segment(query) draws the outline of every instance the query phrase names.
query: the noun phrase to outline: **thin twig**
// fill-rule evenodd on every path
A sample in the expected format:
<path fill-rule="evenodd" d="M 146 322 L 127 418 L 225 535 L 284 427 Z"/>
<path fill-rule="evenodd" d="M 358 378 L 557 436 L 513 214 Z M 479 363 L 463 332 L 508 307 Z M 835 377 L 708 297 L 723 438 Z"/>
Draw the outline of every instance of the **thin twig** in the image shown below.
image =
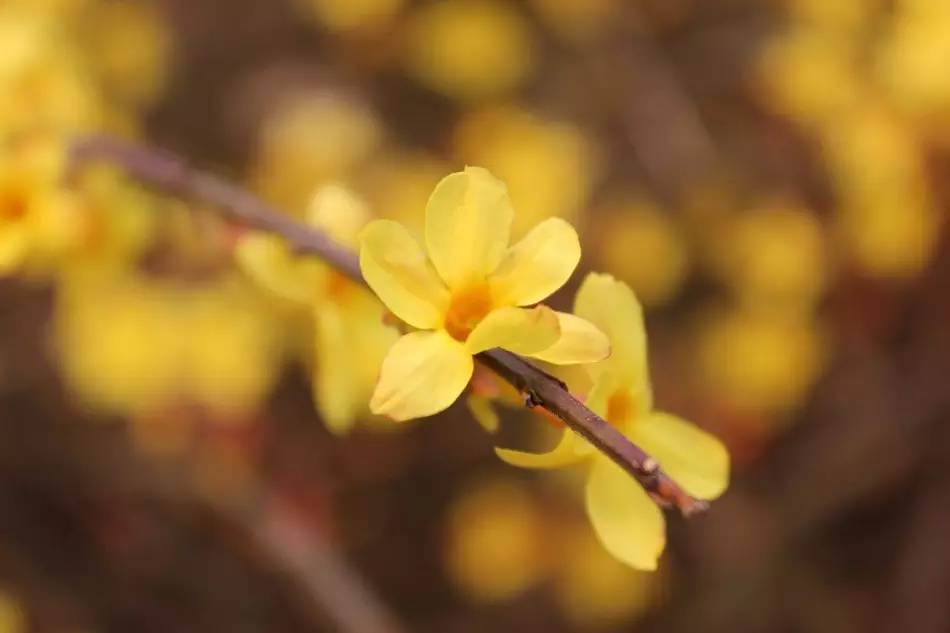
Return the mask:
<path fill-rule="evenodd" d="M 322 232 L 289 218 L 243 189 L 213 175 L 193 169 L 183 160 L 173 155 L 133 145 L 111 137 L 93 136 L 77 140 L 71 148 L 71 168 L 97 160 L 110 162 L 119 166 L 136 179 L 153 187 L 213 206 L 223 215 L 243 224 L 278 234 L 299 252 L 316 255 L 355 281 L 365 285 L 356 254 L 335 242 Z M 705 509 L 708 505 L 691 497 L 660 469 L 659 463 L 571 395 L 562 383 L 515 354 L 501 349 L 493 349 L 479 354 L 477 358 L 525 395 L 528 405 L 543 407 L 555 415 L 574 431 L 589 441 L 635 478 L 660 505 L 675 507 L 687 516 Z"/>

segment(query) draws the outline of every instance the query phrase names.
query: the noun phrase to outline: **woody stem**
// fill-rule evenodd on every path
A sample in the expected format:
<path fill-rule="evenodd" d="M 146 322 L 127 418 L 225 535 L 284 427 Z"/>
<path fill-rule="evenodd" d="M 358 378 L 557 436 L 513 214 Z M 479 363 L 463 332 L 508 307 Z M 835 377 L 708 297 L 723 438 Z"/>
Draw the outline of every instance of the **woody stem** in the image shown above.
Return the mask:
<path fill-rule="evenodd" d="M 134 178 L 157 189 L 212 206 L 223 216 L 244 225 L 278 234 L 299 252 L 317 256 L 353 280 L 364 285 L 357 254 L 337 243 L 324 233 L 294 220 L 259 199 L 240 187 L 214 175 L 191 168 L 184 160 L 172 154 L 138 146 L 108 136 L 89 136 L 76 141 L 71 145 L 70 162 L 72 170 L 90 162 L 103 161 L 117 165 Z M 676 508 L 687 516 L 706 509 L 706 504 L 690 496 L 664 472 L 653 458 L 570 394 L 565 385 L 519 356 L 502 349 L 494 349 L 477 354 L 478 359 L 525 395 L 528 406 L 540 406 L 554 414 L 576 433 L 582 436 L 636 479 L 658 503 Z"/>

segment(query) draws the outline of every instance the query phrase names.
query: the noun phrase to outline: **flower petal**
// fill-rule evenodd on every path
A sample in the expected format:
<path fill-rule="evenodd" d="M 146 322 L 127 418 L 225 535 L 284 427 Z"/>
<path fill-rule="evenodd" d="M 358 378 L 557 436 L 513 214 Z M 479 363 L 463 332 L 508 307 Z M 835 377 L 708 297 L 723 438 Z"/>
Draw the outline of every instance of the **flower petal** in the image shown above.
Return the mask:
<path fill-rule="evenodd" d="M 312 381 L 314 397 L 317 408 L 327 427 L 332 432 L 338 434 L 344 433 L 351 428 L 366 401 L 359 402 L 357 394 L 359 387 L 357 377 L 356 356 L 350 352 L 347 334 L 347 326 L 339 309 L 330 302 L 326 302 L 313 312 L 315 320 L 315 366 Z"/>
<path fill-rule="evenodd" d="M 560 336 L 554 344 L 540 352 L 532 353 L 526 353 L 533 357 L 543 361 L 555 364 L 564 364 L 591 363 L 603 360 L 610 354 L 610 344 L 605 334 L 589 321 L 568 313 L 556 312 L 560 330 Z"/>
<path fill-rule="evenodd" d="M 373 413 L 386 415 L 398 421 L 428 416 L 440 412 L 452 404 L 463 391 L 473 372 L 473 360 L 463 344 L 453 339 L 444 331 L 421 331 L 404 335 L 393 345 L 383 362 L 378 383 L 369 405 Z"/>
<path fill-rule="evenodd" d="M 540 305 L 532 309 L 509 307 L 494 310 L 482 319 L 467 338 L 465 345 L 471 355 L 485 350 L 500 347 L 519 354 L 528 354 L 551 347 L 559 339 L 560 331 L 556 313 L 548 307 Z"/>
<path fill-rule="evenodd" d="M 362 273 L 368 284 L 380 299 L 398 318 L 417 328 L 432 329 L 441 325 L 449 298 L 448 292 L 427 260 L 422 248 L 403 226 L 391 220 L 375 220 L 367 225 L 360 234 L 360 265 Z"/>
<path fill-rule="evenodd" d="M 670 414 L 662 412 L 654 412 L 633 424 L 631 436 L 636 443 L 658 461 L 665 472 L 691 495 L 701 499 L 712 499 L 721 495 L 729 484 L 729 456 L 725 447 L 718 439 L 689 422 Z"/>
<path fill-rule="evenodd" d="M 597 536 L 607 550 L 619 560 L 637 569 L 646 570 L 656 570 L 657 561 L 665 545 L 665 522 L 660 510 L 639 484 L 618 466 L 606 457 L 595 457 L 586 487 L 586 501 L 587 511 Z"/>
<path fill-rule="evenodd" d="M 497 268 L 508 246 L 513 211 L 505 184 L 482 167 L 466 167 L 464 171 L 451 174 L 440 181 L 431 195 L 426 208 L 426 244 L 429 255 L 440 276 L 451 289 L 461 288 L 483 279 Z"/>
<path fill-rule="evenodd" d="M 544 299 L 566 283 L 578 264 L 581 254 L 580 243 L 575 229 L 565 220 L 558 218 L 549 218 L 536 226 L 523 238 L 509 249 L 498 267 L 490 276 L 493 293 L 501 303 L 520 306 L 534 304 Z"/>
<path fill-rule="evenodd" d="M 30 239 L 28 232 L 23 224 L 10 224 L 3 227 L 0 233 L 0 274 L 5 274 L 14 270 L 24 259 L 29 249 Z"/>
<path fill-rule="evenodd" d="M 282 298 L 297 303 L 308 305 L 312 303 L 320 287 L 320 280 L 325 274 L 324 265 L 319 262 L 295 257 L 289 250 L 285 242 L 274 236 L 254 231 L 242 237 L 236 245 L 234 253 L 238 266 L 260 286 Z"/>
<path fill-rule="evenodd" d="M 472 393 L 466 399 L 466 404 L 471 414 L 487 433 L 496 433 L 500 426 L 500 419 L 491 399 Z"/>
<path fill-rule="evenodd" d="M 543 453 L 535 453 L 496 447 L 495 451 L 499 458 L 511 465 L 523 468 L 536 469 L 552 469 L 572 465 L 586 459 L 588 452 L 583 449 L 586 442 L 572 431 L 565 430 L 557 446 L 550 451 Z"/>
<path fill-rule="evenodd" d="M 585 279 L 575 298 L 574 314 L 591 322 L 607 335 L 611 345 L 611 352 L 609 358 L 590 368 L 594 378 L 604 371 L 616 372 L 621 382 L 642 391 L 644 387 L 648 388 L 649 382 L 646 335 L 643 323 L 642 309 L 635 295 L 627 285 L 606 274 L 590 273 Z"/>

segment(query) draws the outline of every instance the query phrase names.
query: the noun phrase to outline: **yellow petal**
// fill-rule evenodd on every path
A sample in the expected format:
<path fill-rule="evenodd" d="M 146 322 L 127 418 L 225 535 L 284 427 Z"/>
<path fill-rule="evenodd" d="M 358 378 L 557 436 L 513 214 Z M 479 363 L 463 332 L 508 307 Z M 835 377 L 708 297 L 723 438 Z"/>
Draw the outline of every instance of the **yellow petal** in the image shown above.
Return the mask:
<path fill-rule="evenodd" d="M 637 569 L 646 570 L 656 570 L 657 561 L 665 545 L 665 522 L 660 510 L 643 489 L 634 479 L 606 457 L 595 457 L 586 487 L 586 501 L 587 511 L 597 536 L 608 552 L 621 561 Z"/>
<path fill-rule="evenodd" d="M 419 331 L 402 336 L 392 347 L 383 362 L 378 383 L 369 405 L 373 413 L 386 415 L 398 421 L 433 415 L 450 406 L 463 391 L 473 372 L 473 360 L 463 344 L 453 339 L 444 331 Z"/>
<path fill-rule="evenodd" d="M 430 264 L 420 246 L 403 226 L 391 220 L 375 220 L 367 225 L 360 234 L 360 265 L 362 273 L 368 284 L 384 304 L 399 318 L 416 328 L 431 329 L 441 325 L 449 298 L 447 290 Z"/>
<path fill-rule="evenodd" d="M 596 325 L 609 339 L 611 347 L 610 357 L 590 369 L 595 377 L 604 371 L 616 372 L 623 383 L 638 390 L 649 383 L 647 360 L 646 335 L 643 323 L 642 309 L 631 289 L 625 284 L 606 274 L 590 273 L 585 279 L 575 298 L 574 313 Z"/>
<path fill-rule="evenodd" d="M 29 233 L 22 224 L 13 224 L 6 226 L 0 227 L 0 274 L 8 273 L 18 267 L 25 257 L 29 249 L 30 239 Z"/>
<path fill-rule="evenodd" d="M 252 233 L 240 238 L 234 252 L 238 266 L 260 286 L 287 300 L 308 305 L 313 301 L 319 288 L 320 269 L 322 265 L 317 262 L 303 261 L 293 255 L 282 240 L 276 237 L 261 233 Z"/>
<path fill-rule="evenodd" d="M 575 464 L 587 458 L 589 453 L 584 449 L 588 443 L 569 430 L 565 430 L 557 446 L 550 451 L 543 453 L 535 453 L 495 447 L 495 452 L 502 460 L 511 465 L 523 468 L 536 469 L 553 469 Z"/>
<path fill-rule="evenodd" d="M 539 302 L 560 288 L 570 277 L 580 260 L 581 250 L 577 233 L 569 223 L 559 218 L 549 218 L 536 226 L 516 244 L 510 248 L 499 266 L 491 276 L 492 291 L 500 303 L 523 306 Z"/>
<path fill-rule="evenodd" d="M 664 471 L 690 494 L 700 499 L 712 499 L 719 496 L 727 488 L 729 477 L 729 456 L 724 446 L 717 438 L 688 422 L 668 413 L 654 412 L 633 424 L 631 439 L 659 462 Z"/>
<path fill-rule="evenodd" d="M 461 288 L 483 279 L 497 268 L 507 250 L 513 211 L 505 184 L 483 168 L 467 166 L 464 171 L 450 174 L 438 184 L 429 199 L 426 209 L 426 243 L 429 255 L 440 276 L 451 289 Z"/>
<path fill-rule="evenodd" d="M 500 425 L 500 420 L 498 414 L 489 398 L 473 394 L 470 394 L 466 399 L 466 403 L 470 412 L 483 429 L 490 433 L 496 433 Z"/>
<path fill-rule="evenodd" d="M 558 340 L 560 333 L 557 316 L 554 311 L 547 307 L 539 305 L 532 309 L 509 307 L 494 310 L 481 320 L 468 337 L 465 344 L 470 354 L 474 354 L 492 348 L 500 347 L 516 353 L 527 354 L 548 348 Z"/>
<path fill-rule="evenodd" d="M 347 325 L 340 310 L 330 302 L 323 302 L 319 309 L 314 309 L 315 325 L 315 365 L 313 379 L 314 396 L 318 410 L 328 429 L 337 434 L 344 433 L 351 428 L 358 414 L 366 403 L 358 401 L 357 358 L 351 351 L 347 333 Z"/>
<path fill-rule="evenodd" d="M 555 364 L 564 364 L 591 363 L 603 360 L 610 354 L 610 344 L 605 334 L 589 321 L 568 313 L 556 312 L 560 330 L 560 336 L 554 344 L 540 352 L 533 353 L 525 352 L 533 357 L 543 361 Z"/>

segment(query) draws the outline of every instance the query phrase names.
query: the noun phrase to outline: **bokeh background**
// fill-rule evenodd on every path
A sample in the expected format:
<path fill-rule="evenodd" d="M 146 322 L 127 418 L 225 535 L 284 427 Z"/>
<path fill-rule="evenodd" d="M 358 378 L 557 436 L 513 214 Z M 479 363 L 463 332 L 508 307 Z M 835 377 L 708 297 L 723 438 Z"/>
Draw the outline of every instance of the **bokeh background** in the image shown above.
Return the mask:
<path fill-rule="evenodd" d="M 0 14 L 0 234 L 21 218 L 23 191 L 37 186 L 49 208 L 71 208 L 27 256 L 0 261 L 0 632 L 242 631 L 906 631 L 944 633 L 950 629 L 950 261 L 946 235 L 950 157 L 950 3 L 934 0 L 3 0 Z M 669 544 L 657 574 L 635 573 L 609 558 L 591 534 L 573 475 L 517 471 L 497 461 L 491 447 L 533 440 L 543 425 L 528 412 L 506 411 L 498 434 L 485 433 L 462 404 L 433 419 L 398 427 L 367 420 L 345 435 L 328 431 L 314 405 L 311 310 L 276 299 L 234 263 L 239 231 L 201 210 L 145 190 L 109 170 L 86 169 L 64 202 L 29 178 L 39 161 L 10 138 L 39 135 L 45 144 L 103 130 L 171 151 L 244 185 L 299 218 L 320 186 L 345 186 L 372 213 L 419 224 L 427 194 L 442 176 L 469 163 L 487 167 L 509 184 L 521 230 L 552 214 L 577 225 L 585 248 L 582 269 L 608 271 L 630 284 L 644 303 L 657 403 L 721 437 L 733 457 L 732 485 L 704 517 L 669 520 Z M 568 308 L 581 274 L 554 302 Z"/>

